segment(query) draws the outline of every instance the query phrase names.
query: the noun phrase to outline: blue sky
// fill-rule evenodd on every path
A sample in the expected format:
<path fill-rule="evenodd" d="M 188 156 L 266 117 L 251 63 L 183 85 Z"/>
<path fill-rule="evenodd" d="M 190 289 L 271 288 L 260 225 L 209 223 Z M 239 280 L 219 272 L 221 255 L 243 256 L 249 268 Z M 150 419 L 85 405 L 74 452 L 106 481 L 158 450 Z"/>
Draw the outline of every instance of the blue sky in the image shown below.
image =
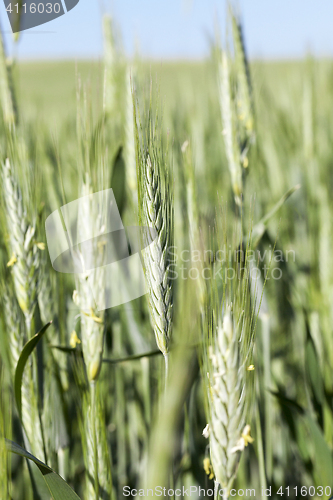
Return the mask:
<path fill-rule="evenodd" d="M 126 52 L 131 56 L 137 44 L 142 55 L 160 60 L 174 58 L 200 58 L 208 54 L 208 39 L 214 32 L 215 23 L 223 30 L 225 23 L 225 0 L 81 0 L 77 6 L 65 15 L 46 24 L 22 33 L 18 46 L 14 47 L 9 24 L 3 1 L 0 0 L 0 19 L 8 52 L 23 59 L 75 58 L 99 58 L 102 53 L 101 17 L 103 12 L 110 12 L 117 23 Z M 273 58 L 288 58 L 301 57 L 309 50 L 316 55 L 333 56 L 333 0 L 238 0 L 244 24 L 246 43 L 250 57 Z"/>

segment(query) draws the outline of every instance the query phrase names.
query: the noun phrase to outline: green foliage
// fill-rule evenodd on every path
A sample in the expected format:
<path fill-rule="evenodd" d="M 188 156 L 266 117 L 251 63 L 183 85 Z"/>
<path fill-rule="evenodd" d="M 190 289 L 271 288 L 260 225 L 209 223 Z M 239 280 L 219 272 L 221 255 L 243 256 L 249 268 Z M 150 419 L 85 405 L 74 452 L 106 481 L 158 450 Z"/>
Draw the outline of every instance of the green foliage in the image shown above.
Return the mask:
<path fill-rule="evenodd" d="M 218 368 L 224 360 L 230 374 L 217 374 L 239 390 L 228 364 L 228 353 L 245 346 L 239 358 L 252 368 L 245 375 L 252 378 L 250 412 L 245 414 L 254 442 L 243 449 L 234 488 L 272 487 L 275 496 L 279 487 L 332 486 L 333 418 L 333 326 L 332 204 L 333 62 L 311 58 L 290 62 L 247 61 L 241 23 L 231 11 L 229 18 L 231 42 L 207 61 L 155 63 L 137 60 L 130 66 L 119 49 L 115 24 L 105 19 L 105 65 L 95 62 L 16 63 L 13 68 L 13 88 L 5 58 L 1 53 L 0 107 L 0 148 L 2 169 L 0 209 L 0 264 L 1 284 L 0 361 L 1 365 L 0 466 L 1 498 L 40 499 L 36 463 L 55 498 L 121 499 L 123 486 L 212 486 L 212 465 L 206 462 L 212 451 L 202 433 L 207 423 L 207 383 L 202 356 L 202 334 L 208 330 L 216 348 L 216 326 L 225 332 L 223 320 L 229 305 L 236 336 L 229 336 L 230 350 L 217 348 Z M 137 225 L 137 221 L 155 229 L 158 237 L 144 262 L 150 294 L 104 312 L 78 308 L 75 277 L 53 271 L 47 259 L 44 219 L 57 208 L 83 195 L 112 187 L 124 226 Z M 257 297 L 262 297 L 261 308 L 250 283 L 241 275 L 238 282 L 209 281 L 216 270 L 240 266 L 240 261 L 219 261 L 224 245 L 231 251 L 248 248 L 248 266 L 258 272 Z M 163 351 L 169 358 L 169 382 L 164 388 Z M 26 450 L 6 442 L 15 455 L 6 454 L 3 436 L 22 444 Z M 87 280 L 80 282 L 81 292 L 89 294 Z M 52 330 L 42 325 L 53 318 Z M 218 208 L 227 205 L 228 217 Z M 100 292 L 104 287 L 91 280 Z M 169 257 L 165 250 L 174 245 Z"/>
<path fill-rule="evenodd" d="M 53 500 L 78 500 L 79 498 L 75 493 L 61 477 L 57 474 L 49 467 L 24 449 L 12 441 L 6 440 L 6 444 L 7 450 L 31 461 L 36 465 L 43 476 L 45 482 L 51 495 Z"/>
<path fill-rule="evenodd" d="M 26 343 L 20 355 L 15 371 L 14 387 L 15 393 L 15 397 L 19 415 L 22 419 L 22 381 L 24 369 L 29 357 L 51 324 L 52 323 L 48 323 L 33 337 Z"/>

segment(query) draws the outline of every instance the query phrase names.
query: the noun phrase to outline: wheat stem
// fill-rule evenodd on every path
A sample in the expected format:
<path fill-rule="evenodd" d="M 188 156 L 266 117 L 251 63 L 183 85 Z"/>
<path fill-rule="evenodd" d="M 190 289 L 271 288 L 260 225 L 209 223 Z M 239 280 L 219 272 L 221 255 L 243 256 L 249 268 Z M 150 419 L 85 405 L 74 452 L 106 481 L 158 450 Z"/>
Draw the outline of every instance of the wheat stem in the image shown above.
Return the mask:
<path fill-rule="evenodd" d="M 165 387 L 164 389 L 166 394 L 168 384 L 169 368 L 169 353 L 167 353 L 164 355 L 165 367 Z"/>

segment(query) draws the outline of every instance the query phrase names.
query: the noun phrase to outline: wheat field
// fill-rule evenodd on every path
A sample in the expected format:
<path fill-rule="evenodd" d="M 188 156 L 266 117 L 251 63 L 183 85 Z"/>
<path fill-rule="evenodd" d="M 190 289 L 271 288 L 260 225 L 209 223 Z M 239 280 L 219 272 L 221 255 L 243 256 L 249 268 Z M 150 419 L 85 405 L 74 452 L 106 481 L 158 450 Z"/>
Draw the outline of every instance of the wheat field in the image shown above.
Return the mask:
<path fill-rule="evenodd" d="M 155 63 L 137 57 L 129 61 L 118 47 L 110 17 L 103 20 L 105 60 L 98 62 L 15 63 L 8 61 L 2 43 L 0 53 L 0 152 L 1 156 L 0 209 L 0 380 L 0 500 L 105 500 L 139 496 L 239 498 L 244 496 L 282 498 L 331 498 L 333 492 L 333 264 L 330 256 L 333 243 L 331 186 L 333 189 L 333 62 L 308 56 L 303 60 L 284 62 L 248 61 L 240 21 L 230 9 L 228 17 L 228 44 L 216 41 L 207 60 Z M 79 262 L 81 267 L 58 270 L 51 251 L 45 221 L 62 207 L 74 207 L 77 202 L 77 214 L 62 211 L 62 223 L 67 226 L 69 264 Z M 128 281 L 127 267 L 119 267 L 118 275 L 106 269 L 112 251 L 120 262 L 129 248 L 131 258 L 135 253 L 127 229 L 135 228 L 146 294 L 136 292 L 134 278 Z M 118 219 L 119 239 L 108 237 L 104 194 L 95 202 L 97 193 L 109 193 Z M 131 300 L 117 301 L 120 286 Z"/>

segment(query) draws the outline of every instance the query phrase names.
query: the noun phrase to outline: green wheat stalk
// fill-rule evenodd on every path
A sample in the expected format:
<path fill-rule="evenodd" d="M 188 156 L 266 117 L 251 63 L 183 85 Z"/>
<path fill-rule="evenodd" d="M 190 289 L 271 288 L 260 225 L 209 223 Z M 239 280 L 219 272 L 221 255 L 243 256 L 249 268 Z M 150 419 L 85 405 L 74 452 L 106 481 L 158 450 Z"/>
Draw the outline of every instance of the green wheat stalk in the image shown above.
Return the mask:
<path fill-rule="evenodd" d="M 84 456 L 87 474 L 86 494 L 88 499 L 104 500 L 110 498 L 112 490 L 111 471 L 111 464 L 108 453 L 108 447 L 105 430 L 102 425 L 101 402 L 99 398 L 99 389 L 98 380 L 102 364 L 102 360 L 104 337 L 104 311 L 99 311 L 97 304 L 104 303 L 105 287 L 105 270 L 103 266 L 105 246 L 95 239 L 104 233 L 105 207 L 97 205 L 89 200 L 89 203 L 80 203 L 78 212 L 77 229 L 79 241 L 91 242 L 92 247 L 89 251 L 89 255 L 94 255 L 94 269 L 86 270 L 76 275 L 77 289 L 74 293 L 74 302 L 80 307 L 82 349 L 89 385 L 84 404 L 84 417 L 81 432 L 85 452 Z M 82 185 L 81 195 L 86 197 L 93 194 L 93 187 L 88 173 L 86 173 L 85 180 Z M 85 250 L 80 246 L 78 251 L 81 264 L 85 270 L 86 258 Z"/>
<path fill-rule="evenodd" d="M 83 400 L 83 409 L 84 415 L 81 424 L 81 436 L 84 454 L 84 459 L 86 466 L 86 473 L 85 498 L 88 500 L 109 500 L 112 496 L 111 460 L 106 435 L 106 429 L 104 423 L 103 407 L 98 387 L 95 385 L 90 387 L 90 390 L 85 393 Z"/>

